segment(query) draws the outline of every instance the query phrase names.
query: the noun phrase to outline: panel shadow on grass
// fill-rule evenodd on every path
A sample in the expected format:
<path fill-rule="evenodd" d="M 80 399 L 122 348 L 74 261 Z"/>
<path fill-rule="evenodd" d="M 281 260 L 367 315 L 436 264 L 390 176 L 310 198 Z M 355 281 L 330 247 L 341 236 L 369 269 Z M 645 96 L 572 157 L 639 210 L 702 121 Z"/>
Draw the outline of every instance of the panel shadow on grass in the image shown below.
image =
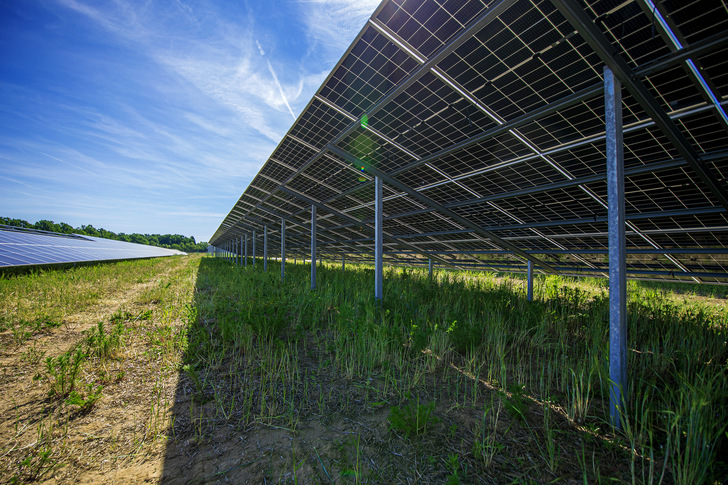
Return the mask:
<path fill-rule="evenodd" d="M 609 303 L 601 287 L 552 278 L 538 283 L 539 301 L 527 302 L 521 279 L 440 272 L 431 282 L 424 271 L 387 268 L 382 307 L 374 301 L 371 269 L 352 265 L 343 272 L 338 264 L 319 266 L 317 291 L 309 290 L 310 265 L 287 264 L 285 283 L 271 263 L 265 273 L 260 263 L 242 269 L 221 258 L 201 259 L 186 347 L 172 411 L 173 423 L 166 449 L 163 483 L 412 483 L 498 483 L 502 477 L 529 482 L 568 480 L 595 482 L 607 476 L 629 481 L 631 472 L 640 474 L 664 463 L 664 457 L 644 458 L 670 437 L 656 429 L 649 442 L 634 442 L 641 454 L 634 468 L 627 447 L 616 446 L 606 423 L 607 370 L 606 309 Z M 631 313 L 635 327 L 630 344 L 635 350 L 655 348 L 654 339 L 666 338 L 675 345 L 700 349 L 701 358 L 661 361 L 655 353 L 634 352 L 629 356 L 635 403 L 649 403 L 650 420 L 667 416 L 661 409 L 689 405 L 693 385 L 679 376 L 702 375 L 707 379 L 699 390 L 711 393 L 725 384 L 713 367 L 704 365 L 712 357 L 724 363 L 727 351 L 720 336 L 707 328 L 710 315 L 687 321 L 664 301 L 658 313 L 652 300 L 635 298 Z M 684 468 L 720 470 L 725 464 L 715 455 L 727 440 L 717 437 L 709 457 L 684 464 Z M 683 369 L 675 374 L 655 373 L 659 365 Z M 717 432 L 707 420 L 700 436 Z M 643 420 L 636 409 L 629 410 L 631 420 Z M 663 393 L 652 392 L 668 380 L 670 385 Z M 716 400 L 710 410 L 724 410 Z"/>

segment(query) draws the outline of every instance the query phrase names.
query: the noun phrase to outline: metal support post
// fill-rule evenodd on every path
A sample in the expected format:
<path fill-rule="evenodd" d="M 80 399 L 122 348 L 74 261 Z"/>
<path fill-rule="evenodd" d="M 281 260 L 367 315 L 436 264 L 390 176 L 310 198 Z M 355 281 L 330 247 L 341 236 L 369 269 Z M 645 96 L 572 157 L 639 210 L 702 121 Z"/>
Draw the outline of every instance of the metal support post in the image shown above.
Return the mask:
<path fill-rule="evenodd" d="M 263 267 L 264 271 L 267 271 L 268 255 L 267 250 L 268 252 L 268 235 L 267 226 L 264 226 L 263 258 Z"/>
<path fill-rule="evenodd" d="M 345 269 L 345 256 L 342 256 L 342 271 L 346 270 Z"/>
<path fill-rule="evenodd" d="M 316 234 L 317 230 L 316 223 L 316 206 L 312 204 L 311 209 L 311 288 L 312 290 L 316 289 Z"/>
<path fill-rule="evenodd" d="M 428 258 L 428 277 L 431 281 L 433 274 L 433 262 L 432 258 Z"/>
<path fill-rule="evenodd" d="M 382 179 L 376 176 L 375 181 L 375 269 L 375 299 L 381 303 L 383 296 L 383 195 Z"/>
<path fill-rule="evenodd" d="M 624 409 L 627 393 L 627 334 L 626 291 L 626 262 L 624 168 L 622 110 L 621 83 L 610 69 L 605 66 L 604 73 L 607 174 L 608 196 L 609 283 L 609 313 L 610 325 L 609 330 L 610 346 L 609 359 L 611 387 L 610 392 L 610 419 L 613 426 L 618 429 L 622 429 L 620 411 Z"/>
<path fill-rule="evenodd" d="M 528 260 L 527 263 L 527 301 L 533 301 L 533 265 L 532 261 Z"/>
<path fill-rule="evenodd" d="M 244 266 L 247 267 L 248 259 L 248 239 L 247 232 L 244 236 Z"/>
<path fill-rule="evenodd" d="M 281 281 L 283 281 L 285 276 L 285 264 L 286 260 L 285 247 L 285 232 L 286 228 L 285 223 L 285 219 L 281 219 Z"/>
<path fill-rule="evenodd" d="M 255 231 L 252 231 L 252 265 L 255 266 L 256 260 L 256 249 L 255 245 L 256 237 Z"/>
<path fill-rule="evenodd" d="M 243 255 L 243 237 L 242 234 L 239 238 L 240 252 L 240 256 L 239 265 L 242 266 L 243 264 L 243 259 L 242 261 Z"/>

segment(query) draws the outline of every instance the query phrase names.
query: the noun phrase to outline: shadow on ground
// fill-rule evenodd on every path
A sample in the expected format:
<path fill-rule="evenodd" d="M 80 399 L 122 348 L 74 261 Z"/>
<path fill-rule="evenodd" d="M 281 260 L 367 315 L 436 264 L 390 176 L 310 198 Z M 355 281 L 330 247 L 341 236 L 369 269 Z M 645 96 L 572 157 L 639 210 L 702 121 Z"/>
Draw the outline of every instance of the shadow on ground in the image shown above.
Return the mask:
<path fill-rule="evenodd" d="M 430 421 L 432 432 L 418 438 L 415 445 L 389 429 L 390 402 L 399 402 L 406 388 L 414 401 L 414 392 L 423 403 L 435 400 L 434 374 L 425 377 L 424 372 L 389 371 L 379 364 L 366 370 L 345 363 L 341 350 L 347 337 L 355 344 L 356 336 L 334 333 L 329 328 L 338 311 L 325 301 L 324 289 L 312 296 L 306 285 L 310 265 L 288 265 L 286 283 L 279 282 L 278 265 L 264 273 L 260 264 L 241 269 L 220 258 L 201 259 L 195 293 L 196 316 L 187 334 L 188 344 L 172 410 L 173 424 L 166 449 L 162 482 L 173 483 L 357 483 L 365 479 L 372 483 L 419 480 L 428 483 L 443 483 L 450 473 L 445 461 L 450 440 L 441 441 L 440 436 L 459 426 L 451 419 Z M 291 307 L 291 293 L 301 292 L 304 299 L 314 300 L 312 312 L 321 315 L 314 327 L 301 322 L 300 315 L 307 311 Z M 462 426 L 475 426 L 482 410 L 457 417 Z M 321 267 L 317 273 L 321 288 L 339 269 Z M 429 450 L 429 461 L 419 463 L 424 450 Z M 445 405 L 434 412 L 446 415 Z M 397 381 L 397 387 L 386 381 L 387 377 Z"/>

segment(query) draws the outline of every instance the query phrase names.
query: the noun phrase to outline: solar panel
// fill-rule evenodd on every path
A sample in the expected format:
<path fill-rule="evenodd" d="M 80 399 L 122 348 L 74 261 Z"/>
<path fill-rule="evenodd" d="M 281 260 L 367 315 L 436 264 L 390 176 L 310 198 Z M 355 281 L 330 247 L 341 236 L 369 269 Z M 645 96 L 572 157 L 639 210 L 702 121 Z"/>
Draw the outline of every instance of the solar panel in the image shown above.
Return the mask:
<path fill-rule="evenodd" d="M 70 263 L 159 257 L 186 254 L 176 250 L 88 236 L 60 234 L 56 233 L 3 226 L 0 230 L 0 268 L 16 266 L 26 266 Z"/>
<path fill-rule="evenodd" d="M 537 270 L 580 275 L 605 275 L 608 238 L 603 66 L 607 65 L 622 80 L 627 258 L 628 276 L 728 284 L 728 68 L 728 11 L 716 3 L 588 0 L 453 2 L 384 0 L 215 233 L 210 244 L 221 247 L 243 234 L 268 226 L 271 248 L 279 248 L 278 229 L 282 217 L 288 221 L 289 252 L 305 254 L 308 249 L 311 204 L 317 204 L 319 248 L 328 256 L 370 261 L 374 250 L 374 177 L 384 180 L 384 257 L 394 264 L 425 264 L 430 256 L 445 264 L 488 270 L 525 271 L 525 262 L 532 259 Z"/>

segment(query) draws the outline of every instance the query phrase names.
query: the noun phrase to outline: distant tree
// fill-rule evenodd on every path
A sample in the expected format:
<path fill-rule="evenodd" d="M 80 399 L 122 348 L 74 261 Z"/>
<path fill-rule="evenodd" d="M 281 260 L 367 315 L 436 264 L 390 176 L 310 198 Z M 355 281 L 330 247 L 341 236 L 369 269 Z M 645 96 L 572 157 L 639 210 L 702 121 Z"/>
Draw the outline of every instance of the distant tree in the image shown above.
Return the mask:
<path fill-rule="evenodd" d="M 52 221 L 46 220 L 40 220 L 34 224 L 34 229 L 52 232 L 60 232 L 60 226 Z"/>
<path fill-rule="evenodd" d="M 101 228 L 97 230 L 99 235 L 99 237 L 110 239 L 117 239 L 118 236 L 114 233 L 105 229 Z"/>
<path fill-rule="evenodd" d="M 138 244 L 143 244 L 148 245 L 149 243 L 145 236 L 140 234 L 135 233 L 131 235 L 131 242 Z"/>
<path fill-rule="evenodd" d="M 21 219 L 13 219 L 4 217 L 0 217 L 0 224 L 16 227 L 29 228 L 33 228 L 33 225 L 26 221 Z"/>
<path fill-rule="evenodd" d="M 81 225 L 78 229 L 80 233 L 80 234 L 84 234 L 90 236 L 97 237 L 101 237 L 97 229 L 95 228 L 91 225 Z"/>

